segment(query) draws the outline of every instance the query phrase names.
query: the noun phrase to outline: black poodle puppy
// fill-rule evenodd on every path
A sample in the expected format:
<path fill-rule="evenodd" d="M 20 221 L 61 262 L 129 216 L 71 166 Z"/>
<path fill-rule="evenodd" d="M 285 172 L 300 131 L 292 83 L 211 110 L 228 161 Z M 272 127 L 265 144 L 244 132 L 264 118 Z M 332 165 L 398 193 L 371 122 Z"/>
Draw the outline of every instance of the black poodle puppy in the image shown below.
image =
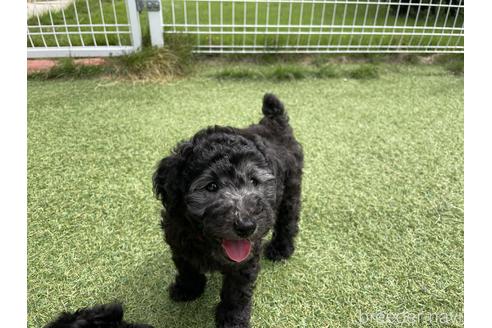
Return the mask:
<path fill-rule="evenodd" d="M 170 286 L 170 297 L 176 301 L 188 301 L 196 299 L 203 293 L 206 282 L 205 272 L 220 271 L 223 275 L 221 300 L 216 309 L 216 326 L 221 327 L 249 327 L 253 289 L 259 270 L 259 261 L 262 239 L 273 227 L 272 239 L 265 248 L 265 256 L 274 262 L 288 258 L 294 253 L 294 238 L 297 234 L 301 199 L 301 181 L 303 162 L 302 148 L 295 138 L 283 105 L 276 96 L 267 93 L 263 99 L 263 117 L 260 122 L 243 129 L 230 127 L 210 127 L 200 131 L 189 140 L 179 143 L 170 156 L 161 160 L 153 177 L 154 192 L 165 208 L 162 212 L 162 226 L 166 241 L 170 246 L 177 273 L 175 280 Z"/>
<path fill-rule="evenodd" d="M 82 308 L 73 313 L 65 312 L 61 313 L 57 319 L 45 326 L 45 328 L 153 328 L 152 326 L 144 324 L 134 324 L 128 323 L 123 320 L 123 308 L 121 304 L 113 303 L 112 304 L 98 305 L 91 308 Z"/>

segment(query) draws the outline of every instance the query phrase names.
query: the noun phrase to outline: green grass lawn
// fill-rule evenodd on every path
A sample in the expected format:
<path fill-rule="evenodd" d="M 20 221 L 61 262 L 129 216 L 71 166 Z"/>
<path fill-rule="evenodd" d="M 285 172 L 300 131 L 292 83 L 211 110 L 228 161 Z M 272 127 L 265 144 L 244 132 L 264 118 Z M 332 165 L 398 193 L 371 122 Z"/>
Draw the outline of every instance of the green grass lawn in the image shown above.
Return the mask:
<path fill-rule="evenodd" d="M 383 35 L 381 28 L 359 28 L 365 21 L 365 26 L 387 26 L 386 33 L 400 31 L 397 26 L 415 26 L 415 29 L 405 31 L 419 33 L 430 31 L 421 28 L 436 26 L 435 32 L 448 32 L 438 27 L 458 27 L 463 25 L 463 9 L 455 20 L 452 12 L 446 20 L 447 7 L 442 7 L 439 12 L 427 12 L 424 6 L 416 21 L 415 15 L 396 15 L 397 7 L 390 11 L 390 6 L 382 3 L 378 6 L 374 4 L 347 4 L 295 3 L 215 2 L 172 0 L 164 0 L 162 4 L 164 24 L 174 24 L 229 25 L 229 27 L 201 27 L 200 31 L 227 32 L 221 35 L 188 34 L 197 31 L 197 27 L 179 26 L 172 30 L 168 25 L 164 29 L 164 33 L 177 33 L 189 35 L 189 42 L 195 45 L 263 45 L 272 49 L 287 45 L 380 45 L 463 45 L 463 38 L 456 36 L 439 36 Z M 128 21 L 124 1 L 98 0 L 77 0 L 75 4 L 71 5 L 62 12 L 47 13 L 39 18 L 35 16 L 28 20 L 31 32 L 38 33 L 43 30 L 44 35 L 36 35 L 27 40 L 28 46 L 61 45 L 105 45 L 130 44 L 129 34 L 121 34 L 119 40 L 117 34 L 105 34 L 104 31 L 115 32 L 117 27 L 104 27 L 99 24 L 127 24 Z M 331 25 L 338 27 L 322 30 L 334 34 L 312 35 L 289 35 L 285 32 L 319 32 L 320 28 L 310 26 Z M 61 32 L 54 37 L 51 25 L 68 24 L 75 24 L 77 16 L 80 24 L 95 24 L 96 26 L 69 27 L 57 26 L 56 31 Z M 147 11 L 140 15 L 143 34 L 148 34 Z M 370 34 L 351 36 L 339 32 L 375 32 L 374 36 Z M 240 35 L 231 34 L 233 24 L 236 32 L 257 32 L 257 35 L 248 34 Z M 265 26 L 280 25 L 284 26 L 279 29 Z M 288 25 L 303 25 L 303 28 L 293 28 Z M 119 31 L 128 31 L 128 27 L 119 27 Z M 74 32 L 83 31 L 82 35 L 65 33 Z M 260 27 L 241 27 L 241 25 L 256 25 Z M 44 25 L 44 28 L 35 28 L 39 25 Z"/>
<path fill-rule="evenodd" d="M 273 91 L 285 102 L 297 137 L 304 147 L 305 157 L 301 227 L 295 255 L 288 262 L 275 264 L 264 260 L 255 293 L 252 322 L 255 327 L 355 327 L 360 313 L 442 313 L 459 314 L 463 309 L 463 77 L 451 75 L 439 66 L 382 66 L 379 79 L 361 80 L 339 78 L 276 82 L 265 80 L 217 80 L 204 73 L 168 84 L 138 84 L 105 80 L 29 81 L 28 86 L 28 327 L 40 327 L 60 311 L 118 299 L 124 302 L 129 320 L 148 322 L 158 327 L 213 327 L 213 309 L 219 298 L 220 274 L 212 274 L 204 294 L 199 300 L 183 305 L 171 302 L 166 289 L 175 274 L 168 247 L 164 244 L 159 226 L 159 203 L 152 196 L 151 177 L 154 166 L 179 140 L 189 137 L 199 129 L 212 124 L 244 126 L 260 119 L 261 98 L 264 92 Z M 364 326 L 376 328 L 378 322 L 370 321 Z"/>

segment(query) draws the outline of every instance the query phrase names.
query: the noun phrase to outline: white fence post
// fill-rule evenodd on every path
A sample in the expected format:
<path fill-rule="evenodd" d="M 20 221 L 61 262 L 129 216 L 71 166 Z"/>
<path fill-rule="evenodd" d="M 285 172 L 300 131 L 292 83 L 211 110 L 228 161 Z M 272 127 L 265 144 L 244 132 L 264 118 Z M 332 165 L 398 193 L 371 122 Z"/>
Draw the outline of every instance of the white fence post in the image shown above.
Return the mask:
<path fill-rule="evenodd" d="M 125 0 L 127 6 L 127 10 L 128 20 L 130 27 L 130 34 L 132 42 L 132 46 L 134 47 L 134 50 L 139 50 L 142 45 L 142 40 L 140 23 L 139 14 L 137 10 L 136 4 L 136 0 Z"/>
<path fill-rule="evenodd" d="M 162 14 L 162 6 L 160 0 L 147 0 L 146 3 L 148 15 L 149 28 L 150 32 L 152 46 L 162 47 L 164 44 L 162 25 L 163 25 Z"/>

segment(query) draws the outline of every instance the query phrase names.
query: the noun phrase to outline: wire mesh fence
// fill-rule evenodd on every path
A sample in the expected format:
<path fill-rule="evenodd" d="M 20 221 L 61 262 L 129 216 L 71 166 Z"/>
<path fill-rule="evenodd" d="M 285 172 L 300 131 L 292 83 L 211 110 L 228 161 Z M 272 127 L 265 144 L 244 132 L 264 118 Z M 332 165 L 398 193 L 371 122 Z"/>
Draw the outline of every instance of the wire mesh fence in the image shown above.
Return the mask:
<path fill-rule="evenodd" d="M 438 52 L 459 53 L 464 51 L 464 0 L 314 0 L 162 0 L 162 28 L 159 33 L 164 33 L 164 39 L 177 36 L 183 37 L 194 45 L 194 51 L 200 53 L 350 53 L 357 52 L 370 53 L 403 52 L 433 53 Z"/>
<path fill-rule="evenodd" d="M 28 8 L 27 29 L 27 41 L 28 57 L 86 56 L 101 56 L 116 55 L 132 51 L 140 46 L 141 39 L 139 21 L 134 0 L 53 0 L 49 1 L 29 0 L 27 4 Z"/>
<path fill-rule="evenodd" d="M 138 49 L 141 45 L 141 31 L 137 5 L 148 8 L 148 25 L 152 44 L 158 46 L 173 40 L 192 44 L 194 52 L 201 53 L 391 53 L 402 52 L 429 53 L 464 53 L 464 0 L 144 0 L 28 0 L 27 37 L 28 57 L 85 56 L 106 56 L 123 54 Z"/>

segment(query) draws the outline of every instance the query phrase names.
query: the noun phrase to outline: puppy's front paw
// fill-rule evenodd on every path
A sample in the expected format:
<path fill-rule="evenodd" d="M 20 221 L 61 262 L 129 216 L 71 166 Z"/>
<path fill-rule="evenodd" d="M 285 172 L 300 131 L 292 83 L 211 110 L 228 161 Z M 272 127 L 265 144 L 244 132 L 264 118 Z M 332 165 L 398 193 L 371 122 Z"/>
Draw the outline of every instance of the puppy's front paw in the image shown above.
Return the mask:
<path fill-rule="evenodd" d="M 227 306 L 223 303 L 219 303 L 216 309 L 216 328 L 250 328 L 249 320 L 250 318 L 250 307 L 239 308 L 232 306 Z"/>
<path fill-rule="evenodd" d="M 205 287 L 206 281 L 206 277 L 203 275 L 199 275 L 193 280 L 184 280 L 179 276 L 176 277 L 176 281 L 169 286 L 169 294 L 171 299 L 177 302 L 191 301 L 196 299 L 203 294 Z"/>
<path fill-rule="evenodd" d="M 270 260 L 275 262 L 287 259 L 293 254 L 294 250 L 294 245 L 290 243 L 286 244 L 278 244 L 271 241 L 266 245 L 264 253 L 266 257 Z"/>
<path fill-rule="evenodd" d="M 227 322 L 223 322 L 221 323 L 216 323 L 216 327 L 219 328 L 250 328 L 250 325 L 247 323 L 239 323 Z"/>

